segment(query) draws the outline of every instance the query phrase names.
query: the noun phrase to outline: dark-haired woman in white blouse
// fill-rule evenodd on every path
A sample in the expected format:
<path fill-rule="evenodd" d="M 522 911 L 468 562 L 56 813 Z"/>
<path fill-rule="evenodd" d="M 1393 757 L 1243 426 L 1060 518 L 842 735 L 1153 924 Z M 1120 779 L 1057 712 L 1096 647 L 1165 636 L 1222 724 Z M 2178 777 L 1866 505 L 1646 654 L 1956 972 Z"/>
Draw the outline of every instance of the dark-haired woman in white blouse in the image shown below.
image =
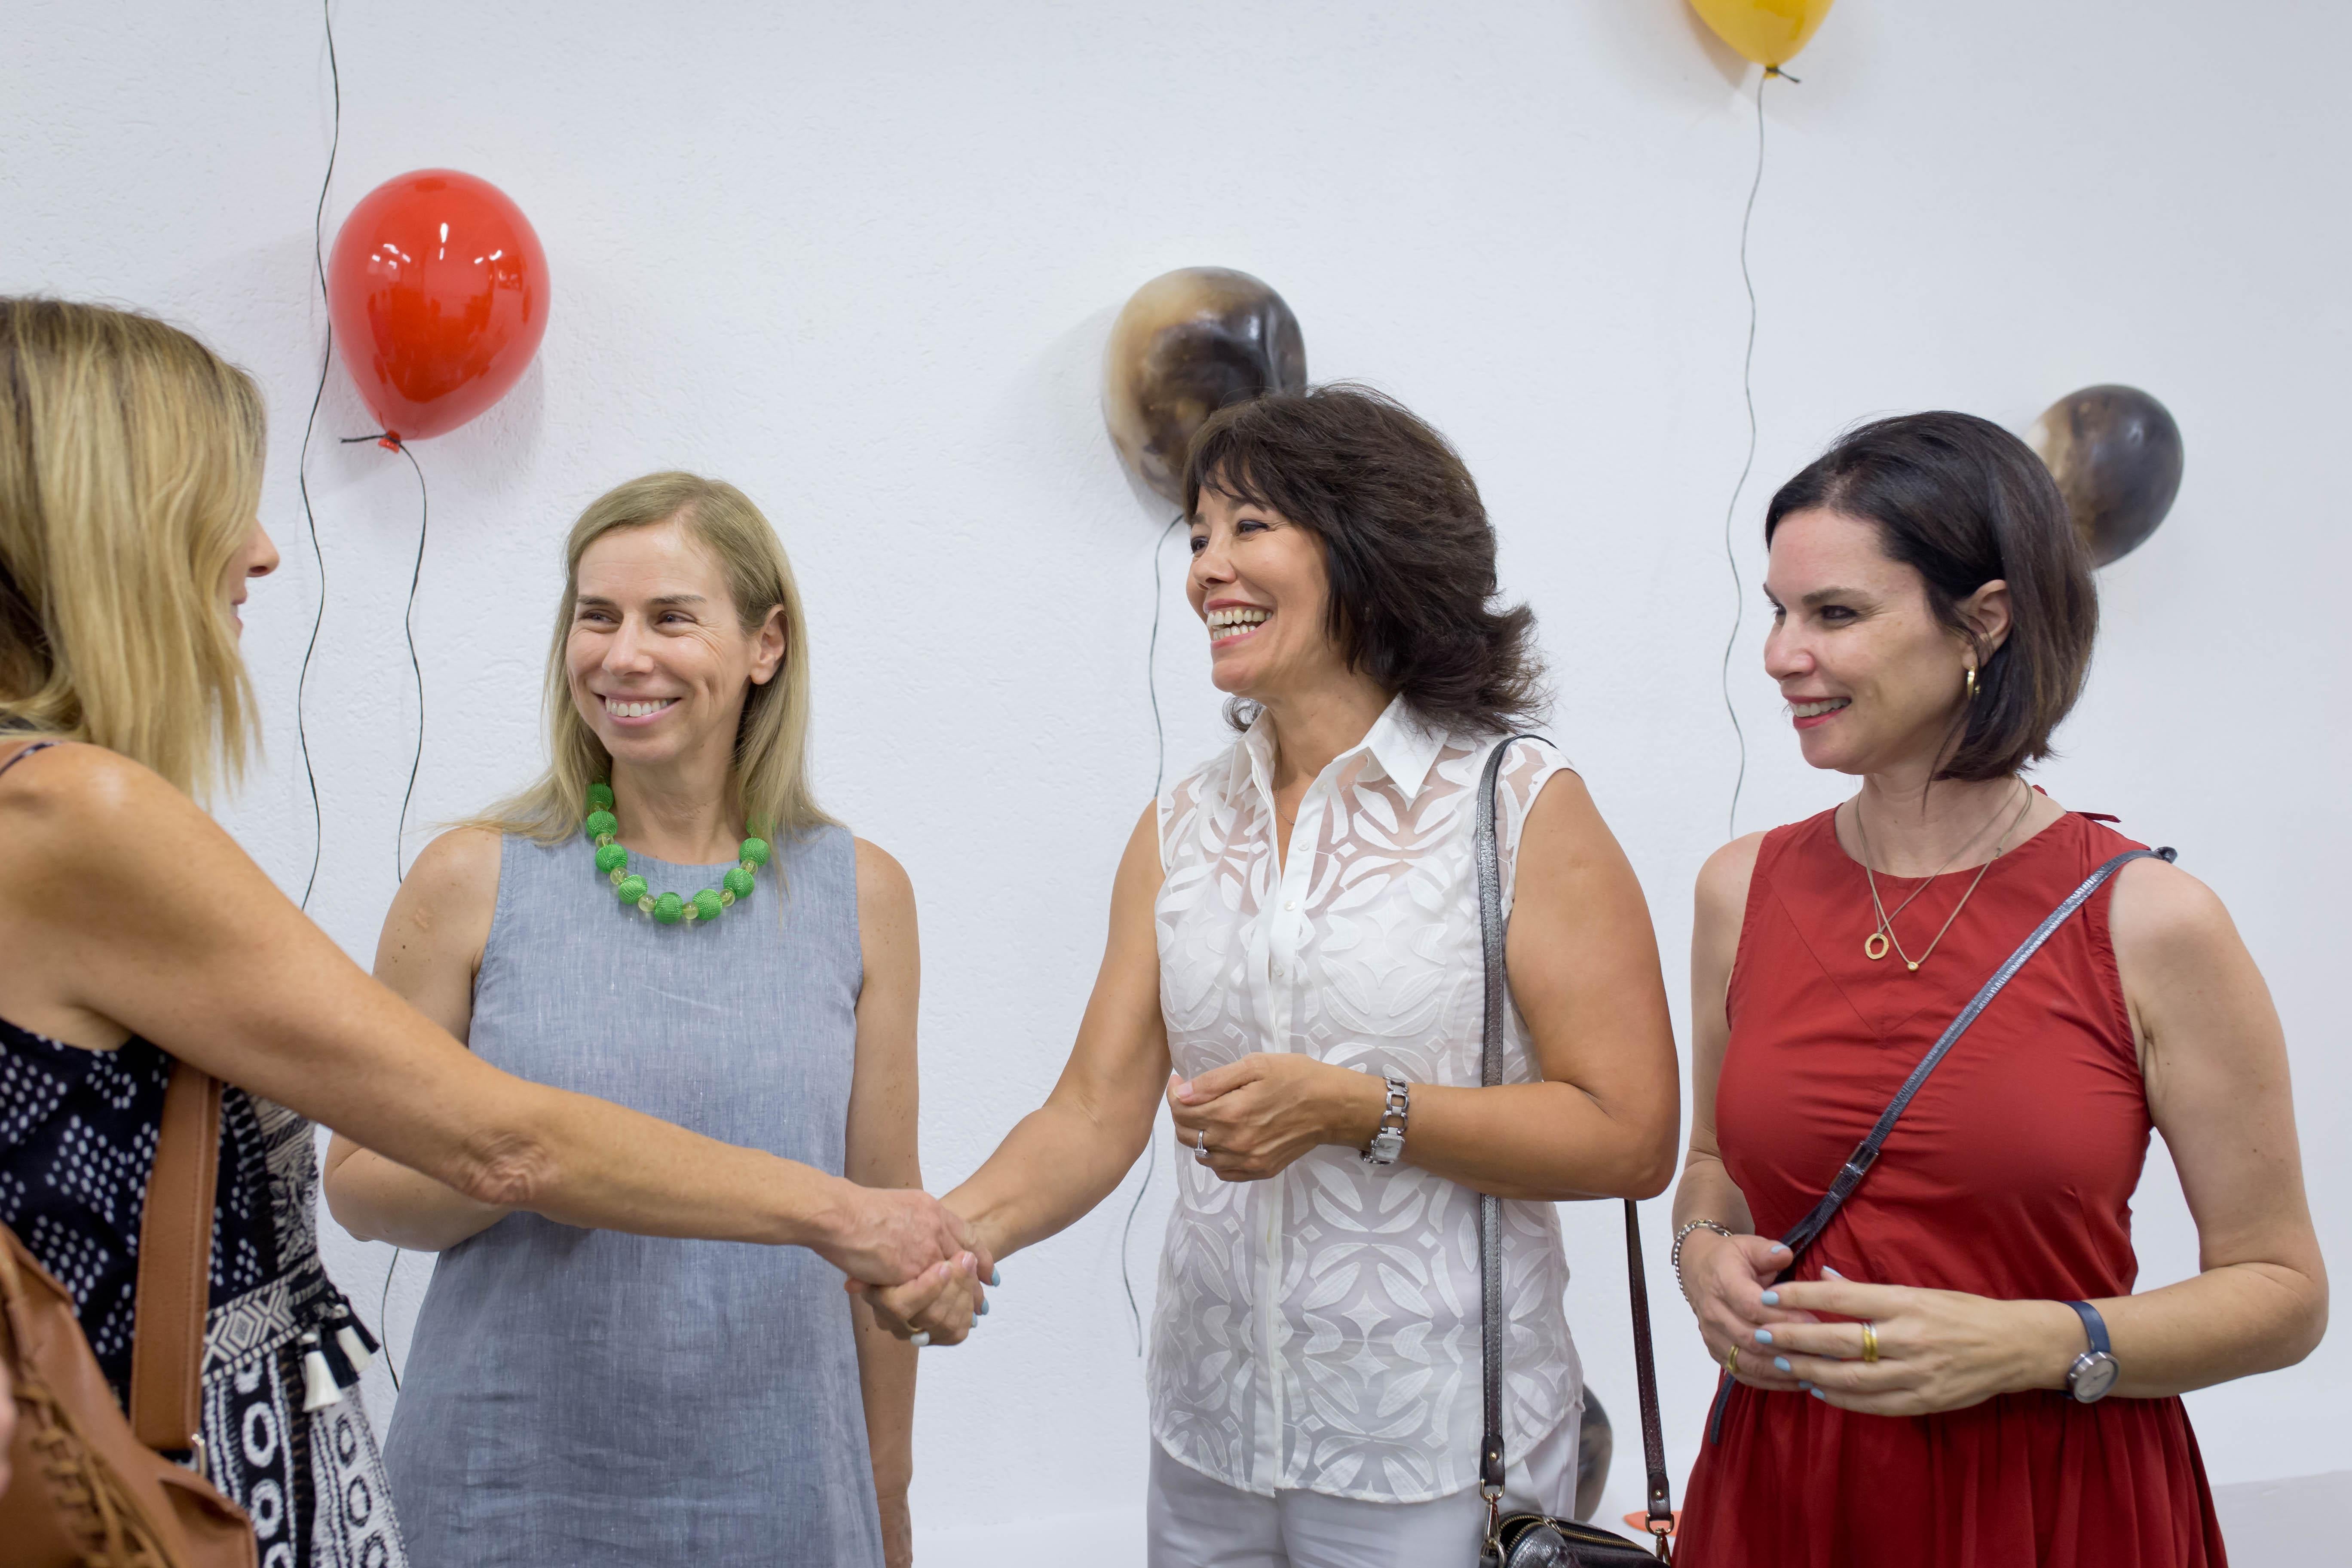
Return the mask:
<path fill-rule="evenodd" d="M 1106 960 L 1067 1066 L 1053 1094 L 947 1202 L 998 1257 L 1066 1227 L 1110 1192 L 1144 1146 L 1163 1092 L 1182 1145 L 1153 1330 L 1150 1562 L 1164 1567 L 1469 1563 L 1481 1539 L 1478 1194 L 1505 1197 L 1507 1507 L 1571 1513 L 1582 1378 L 1560 1300 L 1568 1271 L 1553 1201 L 1663 1191 L 1675 1153 L 1677 1073 L 1654 942 L 1640 887 L 1579 780 L 1549 743 L 1516 742 L 1501 773 L 1499 821 L 1511 982 L 1501 1087 L 1479 1088 L 1483 976 L 1472 837 L 1478 777 L 1490 748 L 1537 704 L 1531 615 L 1495 606 L 1494 535 L 1468 472 L 1440 436 L 1393 402 L 1330 387 L 1227 408 L 1195 440 L 1187 483 L 1193 556 L 1187 591 L 1210 636 L 1213 679 L 1246 728 L 1227 751 L 1178 779 L 1139 818 L 1117 875 Z M 950 1281 L 877 1294 L 887 1310 L 934 1310 Z"/>

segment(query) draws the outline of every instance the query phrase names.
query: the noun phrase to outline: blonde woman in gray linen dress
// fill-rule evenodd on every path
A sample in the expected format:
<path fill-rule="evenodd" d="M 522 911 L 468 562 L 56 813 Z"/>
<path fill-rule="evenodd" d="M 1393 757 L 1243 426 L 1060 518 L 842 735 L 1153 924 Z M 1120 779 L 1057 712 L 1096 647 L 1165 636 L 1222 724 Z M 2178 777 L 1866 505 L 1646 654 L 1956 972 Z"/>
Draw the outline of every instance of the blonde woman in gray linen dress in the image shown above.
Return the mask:
<path fill-rule="evenodd" d="M 688 474 L 657 474 L 625 484 L 591 505 L 572 530 L 548 686 L 553 763 L 545 779 L 483 823 L 444 835 L 421 856 L 386 921 L 378 974 L 483 1056 L 515 1074 L 591 1092 L 875 1186 L 918 1187 L 915 1033 L 918 975 L 913 895 L 898 864 L 819 813 L 802 770 L 808 707 L 805 622 L 776 535 L 740 490 Z M 908 1483 L 916 1351 L 882 1331 L 815 1254 L 581 1230 L 481 1204 L 340 1142 L 330 1153 L 330 1204 L 353 1232 L 442 1254 L 419 1318 L 385 1456 L 417 1568 L 757 1563 L 851 1568 L 910 1562 Z M 608 779 L 611 819 L 582 826 Z M 715 894 L 691 914 L 661 894 Z M 977 1275 L 968 1253 L 937 1266 Z"/>

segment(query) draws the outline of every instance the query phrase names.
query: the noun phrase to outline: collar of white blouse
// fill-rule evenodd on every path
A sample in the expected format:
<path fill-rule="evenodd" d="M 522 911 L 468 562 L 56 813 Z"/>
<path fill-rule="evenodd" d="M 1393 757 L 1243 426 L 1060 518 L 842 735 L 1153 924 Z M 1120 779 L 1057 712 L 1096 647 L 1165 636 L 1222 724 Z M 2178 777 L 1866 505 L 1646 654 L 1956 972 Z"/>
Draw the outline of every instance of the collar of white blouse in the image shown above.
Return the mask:
<path fill-rule="evenodd" d="M 1368 752 L 1372 763 L 1393 782 L 1408 802 L 1418 795 L 1445 742 L 1445 731 L 1428 725 L 1402 696 L 1397 696 L 1358 742 L 1334 758 L 1308 786 L 1309 797 L 1327 784 L 1353 756 Z M 1275 732 L 1270 716 L 1262 710 L 1244 733 L 1242 752 L 1252 778 L 1270 810 L 1274 798 Z"/>

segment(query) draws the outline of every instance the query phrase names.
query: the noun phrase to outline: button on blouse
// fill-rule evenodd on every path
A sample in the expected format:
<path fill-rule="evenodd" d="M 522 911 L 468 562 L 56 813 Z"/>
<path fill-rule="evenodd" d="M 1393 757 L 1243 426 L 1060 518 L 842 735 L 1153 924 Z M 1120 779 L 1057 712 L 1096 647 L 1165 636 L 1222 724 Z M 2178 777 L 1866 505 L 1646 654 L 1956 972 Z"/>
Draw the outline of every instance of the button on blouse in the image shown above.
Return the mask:
<path fill-rule="evenodd" d="M 1150 1378 L 1155 1437 L 1174 1458 L 1241 1490 L 1303 1489 L 1370 1500 L 1425 1501 L 1475 1484 L 1480 1419 L 1480 1284 L 1474 1192 L 1412 1166 L 1370 1167 L 1351 1149 L 1324 1146 L 1265 1182 L 1228 1183 L 1180 1152 L 1175 1163 L 1178 1194 L 1162 1256 Z M 1476 785 L 1492 738 L 1432 727 L 1401 700 L 1309 784 L 1295 819 L 1286 864 L 1276 847 L 1271 730 L 1263 715 L 1228 752 L 1175 782 L 1159 802 L 1163 883 L 1155 906 L 1163 1012 L 1174 1068 L 1188 1078 L 1256 1052 L 1288 1052 L 1415 1084 L 1475 1086 L 1480 1082 L 1481 942 L 1472 848 Z M 1561 1306 L 1568 1273 L 1556 1212 L 1549 1202 L 1504 1202 L 1506 1443 L 1521 1455 L 1574 1411 L 1581 1373 Z M 1502 771 L 1497 826 L 1508 911 L 1520 824 L 1545 783 L 1568 764 L 1548 742 L 1516 742 Z M 1506 1007 L 1505 1082 L 1539 1079 L 1516 1005 Z"/>

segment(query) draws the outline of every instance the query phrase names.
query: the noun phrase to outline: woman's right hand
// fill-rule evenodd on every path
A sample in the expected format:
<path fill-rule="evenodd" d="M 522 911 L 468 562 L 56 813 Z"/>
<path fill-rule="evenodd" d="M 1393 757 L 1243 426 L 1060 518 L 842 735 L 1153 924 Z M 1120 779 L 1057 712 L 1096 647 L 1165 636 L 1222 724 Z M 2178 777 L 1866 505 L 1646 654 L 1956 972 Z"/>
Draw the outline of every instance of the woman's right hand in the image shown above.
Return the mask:
<path fill-rule="evenodd" d="M 1710 1358 L 1721 1366 L 1738 1348 L 1738 1381 L 1763 1390 L 1796 1391 L 1799 1380 L 1775 1366 L 1773 1350 L 1755 1339 L 1755 1330 L 1783 1322 L 1819 1321 L 1811 1312 L 1765 1307 L 1759 1297 L 1790 1259 L 1787 1246 L 1755 1235 L 1723 1236 L 1700 1228 L 1684 1237 L 1683 1279 Z"/>
<path fill-rule="evenodd" d="M 843 1181 L 840 1206 L 826 1227 L 827 1237 L 813 1247 L 853 1279 L 868 1285 L 893 1286 L 913 1281 L 943 1261 L 959 1263 L 976 1278 L 992 1269 L 993 1260 L 978 1247 L 965 1220 L 927 1192 L 914 1188 L 871 1188 Z"/>

